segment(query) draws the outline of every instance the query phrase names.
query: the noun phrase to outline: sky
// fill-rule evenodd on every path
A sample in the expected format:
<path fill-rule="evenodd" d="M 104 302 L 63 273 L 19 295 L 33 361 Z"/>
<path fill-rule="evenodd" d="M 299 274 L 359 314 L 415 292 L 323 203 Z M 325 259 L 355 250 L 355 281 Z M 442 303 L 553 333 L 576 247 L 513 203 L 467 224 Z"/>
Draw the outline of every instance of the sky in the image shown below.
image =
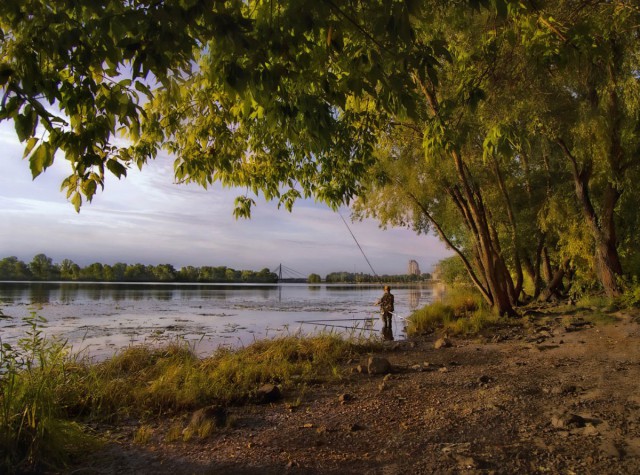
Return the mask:
<path fill-rule="evenodd" d="M 83 267 L 94 262 L 109 264 L 117 262 L 152 264 L 170 263 L 177 268 L 184 266 L 225 266 L 240 270 L 275 269 L 280 264 L 305 275 L 316 273 L 322 276 L 339 271 L 373 273 L 340 216 L 325 205 L 309 200 L 296 202 L 291 213 L 259 198 L 250 219 L 235 219 L 232 214 L 234 198 L 244 193 L 244 189 L 226 189 L 217 185 L 205 190 L 195 185 L 174 184 L 171 156 L 162 156 L 146 165 L 140 173 L 137 168 L 129 169 L 127 177 L 119 180 L 113 174 L 106 177 L 105 191 L 98 191 L 91 204 L 85 203 L 78 214 L 59 187 L 71 170 L 63 157 L 58 155 L 53 165 L 33 181 L 28 161 L 22 159 L 23 146 L 17 140 L 12 123 L 2 122 L 0 126 L 0 158 L 3 164 L 0 176 L 0 258 L 14 256 L 28 263 L 36 254 L 44 253 L 57 263 L 67 257 Z M 351 222 L 349 209 L 344 207 L 341 212 L 377 274 L 405 274 L 410 259 L 416 260 L 422 272 L 430 272 L 435 263 L 451 254 L 435 236 L 418 235 L 409 229 L 400 228 L 380 229 L 376 220 Z"/>

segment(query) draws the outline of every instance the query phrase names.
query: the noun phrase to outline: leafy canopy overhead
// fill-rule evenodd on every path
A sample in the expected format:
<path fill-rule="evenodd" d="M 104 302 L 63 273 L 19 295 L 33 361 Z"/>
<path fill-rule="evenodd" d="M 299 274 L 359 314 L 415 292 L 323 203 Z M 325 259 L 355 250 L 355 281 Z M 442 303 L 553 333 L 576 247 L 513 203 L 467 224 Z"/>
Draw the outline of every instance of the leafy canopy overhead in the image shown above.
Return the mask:
<path fill-rule="evenodd" d="M 105 183 L 105 168 L 120 178 L 132 164 L 142 165 L 163 147 L 176 155 L 176 180 L 207 185 L 217 180 L 228 186 L 243 186 L 289 207 L 298 196 L 313 196 L 335 206 L 349 200 L 360 188 L 360 181 L 370 163 L 376 131 L 388 114 L 414 116 L 416 103 L 406 70 L 416 70 L 426 77 L 446 52 L 439 43 L 421 44 L 415 30 L 425 16 L 423 2 L 388 0 L 363 2 L 301 0 L 291 1 L 142 0 L 138 1 L 79 0 L 72 5 L 62 0 L 7 0 L 0 5 L 0 83 L 2 95 L 0 120 L 13 120 L 34 177 L 51 165 L 58 150 L 70 162 L 73 172 L 62 184 L 77 209 Z M 237 213 L 247 216 L 252 202 L 248 197 L 239 199 Z M 116 140 L 120 134 L 128 141 Z"/>

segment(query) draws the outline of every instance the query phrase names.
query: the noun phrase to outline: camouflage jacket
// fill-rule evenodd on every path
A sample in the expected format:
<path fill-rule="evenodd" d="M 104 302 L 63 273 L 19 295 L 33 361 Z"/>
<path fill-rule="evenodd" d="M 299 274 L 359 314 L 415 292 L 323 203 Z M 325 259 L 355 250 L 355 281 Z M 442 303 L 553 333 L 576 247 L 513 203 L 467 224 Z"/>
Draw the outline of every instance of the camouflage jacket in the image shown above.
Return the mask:
<path fill-rule="evenodd" d="M 383 312 L 394 312 L 394 298 L 393 294 L 389 293 L 386 293 L 381 297 L 380 302 L 380 307 Z"/>

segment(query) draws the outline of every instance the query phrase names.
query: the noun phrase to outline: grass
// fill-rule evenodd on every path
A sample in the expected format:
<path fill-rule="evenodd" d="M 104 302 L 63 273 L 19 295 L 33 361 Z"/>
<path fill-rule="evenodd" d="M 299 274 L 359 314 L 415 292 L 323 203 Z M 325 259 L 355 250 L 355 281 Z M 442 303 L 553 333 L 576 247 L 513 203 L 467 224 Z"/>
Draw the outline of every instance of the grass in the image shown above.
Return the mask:
<path fill-rule="evenodd" d="M 215 404 L 222 405 L 251 401 L 262 383 L 275 383 L 285 390 L 296 386 L 303 387 L 312 382 L 341 378 L 341 363 L 357 353 L 370 351 L 376 343 L 354 340 L 345 340 L 336 335 L 327 334 L 310 337 L 291 336 L 257 342 L 242 349 L 221 348 L 208 358 L 199 359 L 186 344 L 175 343 L 163 348 L 140 346 L 127 348 L 106 361 L 95 363 L 70 356 L 65 342 L 44 339 L 39 328 L 45 321 L 34 314 L 27 320 L 30 327 L 26 337 L 13 346 L 0 343 L 0 472 L 44 471 L 64 466 L 77 454 L 85 453 L 98 444 L 95 438 L 88 435 L 84 424 L 91 421 L 114 421 L 131 417 L 144 421 L 150 417 L 194 410 Z M 171 439 L 207 438 L 215 428 L 209 421 L 183 430 L 178 425 L 167 436 Z M 144 444 L 153 437 L 153 429 L 143 423 L 135 434 L 134 442 Z"/>
<path fill-rule="evenodd" d="M 448 291 L 442 301 L 432 303 L 413 313 L 408 320 L 407 331 L 409 335 L 417 335 L 438 330 L 444 334 L 453 335 L 471 335 L 479 333 L 483 329 L 505 323 L 504 319 L 491 312 L 484 303 L 480 295 L 465 287 L 455 287 Z"/>

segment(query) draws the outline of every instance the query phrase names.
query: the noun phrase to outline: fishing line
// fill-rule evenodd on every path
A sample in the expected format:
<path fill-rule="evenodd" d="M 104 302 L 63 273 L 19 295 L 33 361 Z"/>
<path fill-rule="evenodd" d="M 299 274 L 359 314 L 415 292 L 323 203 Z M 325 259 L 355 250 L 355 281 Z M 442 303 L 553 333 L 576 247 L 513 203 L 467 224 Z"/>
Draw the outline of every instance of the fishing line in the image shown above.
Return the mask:
<path fill-rule="evenodd" d="M 379 280 L 380 280 L 380 278 L 372 266 L 370 262 L 362 248 L 351 229 L 339 210 L 337 210 L 338 213 L 342 220 L 361 252 L 363 256 L 373 273 L 375 277 Z"/>

